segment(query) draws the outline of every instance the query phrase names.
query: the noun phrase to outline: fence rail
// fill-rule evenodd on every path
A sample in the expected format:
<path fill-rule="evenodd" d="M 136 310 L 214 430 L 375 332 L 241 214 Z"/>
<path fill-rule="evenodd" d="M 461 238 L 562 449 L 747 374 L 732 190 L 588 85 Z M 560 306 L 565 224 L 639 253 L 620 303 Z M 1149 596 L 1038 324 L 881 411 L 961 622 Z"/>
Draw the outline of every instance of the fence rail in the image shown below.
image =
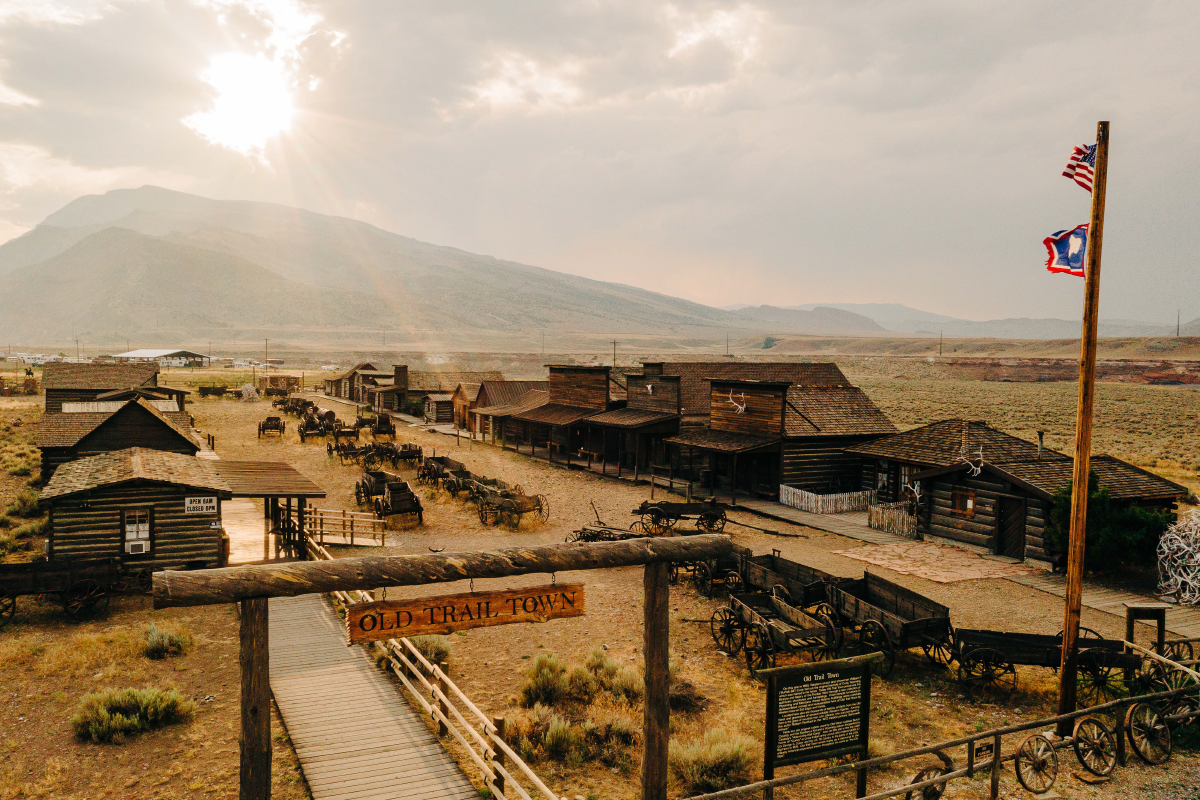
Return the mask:
<path fill-rule="evenodd" d="M 304 526 L 306 535 L 323 545 L 326 537 L 339 539 L 338 544 L 362 545 L 373 544 L 381 546 L 386 544 L 386 526 L 384 521 L 377 519 L 373 513 L 308 507 L 305 511 Z M 291 514 L 293 521 L 298 511 L 293 508 Z"/>
<path fill-rule="evenodd" d="M 916 516 L 907 512 L 907 504 L 903 502 L 896 503 L 873 504 L 868 507 L 868 526 L 873 529 L 880 530 L 910 538 L 916 538 Z"/>
<path fill-rule="evenodd" d="M 875 502 L 876 492 L 871 490 L 830 494 L 819 494 L 795 487 L 780 484 L 780 503 L 808 512 L 820 514 L 834 514 L 866 510 Z"/>
<path fill-rule="evenodd" d="M 383 652 L 388 668 L 394 673 L 419 707 L 436 723 L 439 737 L 452 736 L 478 770 L 483 782 L 497 800 L 536 800 L 520 783 L 512 773 L 520 773 L 534 788 L 539 800 L 560 800 L 503 739 L 504 719 L 487 717 L 447 675 L 444 664 L 432 664 L 406 637 L 370 643 Z M 375 600 L 370 593 L 360 590 L 331 592 L 344 607 Z M 333 560 L 333 556 L 317 542 L 308 539 L 308 555 L 313 560 Z"/>

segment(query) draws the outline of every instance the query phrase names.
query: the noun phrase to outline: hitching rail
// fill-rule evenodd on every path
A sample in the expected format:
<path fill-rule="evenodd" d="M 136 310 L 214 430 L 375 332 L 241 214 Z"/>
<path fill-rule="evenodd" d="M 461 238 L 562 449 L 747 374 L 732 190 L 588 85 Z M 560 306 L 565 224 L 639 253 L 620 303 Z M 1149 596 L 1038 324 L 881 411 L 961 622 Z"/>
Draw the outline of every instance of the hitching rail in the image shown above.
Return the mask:
<path fill-rule="evenodd" d="M 308 536 L 324 545 L 324 536 L 338 536 L 349 541 L 352 546 L 356 537 L 377 541 L 380 546 L 386 543 L 386 524 L 377 518 L 374 513 L 306 507 L 305 511 L 304 530 Z M 297 516 L 296 509 L 291 509 L 291 519 Z"/>
<path fill-rule="evenodd" d="M 406 637 L 371 643 L 383 650 L 390 668 L 423 711 L 438 725 L 439 733 L 452 735 L 478 769 L 486 786 L 498 800 L 510 800 L 505 791 L 514 793 L 522 800 L 535 800 L 503 765 L 505 759 L 527 777 L 542 795 L 541 800 L 559 800 L 559 798 L 502 739 L 495 721 L 488 718 L 447 675 L 442 666 L 428 661 Z M 339 591 L 329 593 L 346 607 L 361 602 L 370 602 L 375 599 L 363 590 Z M 309 539 L 308 554 L 316 561 L 335 560 L 328 550 Z M 467 715 L 477 720 L 478 731 L 454 704 L 452 697 L 456 697 L 465 708 Z M 497 750 L 504 754 L 499 760 Z"/>
<path fill-rule="evenodd" d="M 1109 711 L 1115 711 L 1116 723 L 1113 732 L 1116 739 L 1118 766 L 1125 763 L 1125 730 L 1123 709 L 1136 703 L 1165 700 L 1197 691 L 1197 686 L 1188 686 L 1163 692 L 1124 698 L 1059 716 L 1014 725 L 872 759 L 754 783 L 706 794 L 691 796 L 686 800 L 723 800 L 755 793 L 762 793 L 775 788 L 871 768 L 923 755 L 934 754 L 946 761 L 944 750 L 967 745 L 967 768 L 949 772 L 919 783 L 911 783 L 866 796 L 860 800 L 881 800 L 920 790 L 924 787 L 947 784 L 952 780 L 964 777 L 971 778 L 977 772 L 991 770 L 991 800 L 998 798 L 998 786 L 1001 764 L 1014 760 L 1015 753 L 979 763 L 974 761 L 975 741 L 993 739 L 993 753 L 1001 753 L 1002 736 L 1050 727 L 1061 721 L 1068 721 Z M 1166 721 L 1200 718 L 1200 710 L 1166 717 Z M 1055 743 L 1055 748 L 1069 743 L 1069 738 Z"/>

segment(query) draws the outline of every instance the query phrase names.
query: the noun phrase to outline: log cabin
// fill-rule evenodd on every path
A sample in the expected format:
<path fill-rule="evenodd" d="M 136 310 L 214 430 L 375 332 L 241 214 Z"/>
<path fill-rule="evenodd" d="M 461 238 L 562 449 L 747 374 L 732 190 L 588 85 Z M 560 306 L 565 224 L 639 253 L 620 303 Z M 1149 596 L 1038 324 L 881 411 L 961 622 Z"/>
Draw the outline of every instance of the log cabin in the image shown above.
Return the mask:
<path fill-rule="evenodd" d="M 452 423 L 454 419 L 454 410 L 453 395 L 442 393 L 431 393 L 424 396 L 424 422 L 428 424 L 439 424 Z"/>
<path fill-rule="evenodd" d="M 361 362 L 346 372 L 338 376 L 325 379 L 325 394 L 331 397 L 353 400 L 354 377 L 360 370 L 377 371 L 375 366 L 369 362 Z"/>
<path fill-rule="evenodd" d="M 51 362 L 44 365 L 43 380 L 46 397 L 45 412 L 61 412 L 63 402 L 91 402 L 107 392 L 136 388 L 157 388 L 159 367 L 155 363 L 85 364 Z"/>
<path fill-rule="evenodd" d="M 510 428 L 509 421 L 514 415 L 542 407 L 549 403 L 549 389 L 540 390 L 534 389 L 526 392 L 508 403 L 484 406 L 479 405 L 472 412 L 476 420 L 476 430 L 481 439 L 489 440 L 494 446 L 498 441 L 503 450 L 507 448 L 507 436 L 515 436 L 524 423 L 513 423 Z"/>

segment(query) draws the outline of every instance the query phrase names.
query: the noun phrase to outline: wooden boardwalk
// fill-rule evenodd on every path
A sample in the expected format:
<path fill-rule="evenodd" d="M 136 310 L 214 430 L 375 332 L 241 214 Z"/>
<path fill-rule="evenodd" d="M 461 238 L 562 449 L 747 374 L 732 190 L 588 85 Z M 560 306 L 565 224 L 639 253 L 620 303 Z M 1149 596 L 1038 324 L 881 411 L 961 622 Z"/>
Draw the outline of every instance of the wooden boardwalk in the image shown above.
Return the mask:
<path fill-rule="evenodd" d="M 464 799 L 478 797 L 478 793 L 424 721 L 359 647 L 347 647 L 344 624 L 320 596 L 310 595 L 293 598 L 271 598 L 269 604 L 270 686 L 315 800 Z"/>
<path fill-rule="evenodd" d="M 1082 604 L 1086 607 L 1125 618 L 1125 603 L 1154 602 L 1155 598 L 1122 591 L 1088 586 L 1085 582 L 1083 590 Z M 1200 609 L 1189 606 L 1176 606 L 1167 611 L 1167 630 L 1184 638 L 1200 637 Z M 1065 577 L 1058 574 L 1040 571 L 1033 574 L 1010 576 L 1007 580 L 1065 598 Z"/>

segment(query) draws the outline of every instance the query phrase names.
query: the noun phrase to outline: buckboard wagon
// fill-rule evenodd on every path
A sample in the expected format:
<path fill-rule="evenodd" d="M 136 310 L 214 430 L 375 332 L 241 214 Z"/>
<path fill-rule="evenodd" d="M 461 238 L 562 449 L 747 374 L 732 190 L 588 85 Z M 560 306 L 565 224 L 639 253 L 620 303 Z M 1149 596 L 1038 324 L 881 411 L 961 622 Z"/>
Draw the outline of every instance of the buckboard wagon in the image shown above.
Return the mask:
<path fill-rule="evenodd" d="M 355 485 L 355 495 L 356 503 L 360 505 L 384 494 L 389 483 L 404 482 L 400 476 L 386 471 L 376 470 L 368 470 L 363 473 L 362 477 Z"/>
<path fill-rule="evenodd" d="M 712 533 L 718 533 L 723 530 L 727 519 L 726 511 L 729 507 L 725 504 L 712 502 L 677 503 L 663 501 L 657 502 L 644 501 L 631 512 L 640 518 L 639 522 L 647 534 L 661 534 L 674 527 L 682 519 L 695 519 L 697 529 Z"/>
<path fill-rule="evenodd" d="M 513 530 L 517 529 L 523 516 L 528 513 L 534 513 L 543 524 L 548 521 L 550 510 L 548 498 L 544 495 L 526 495 L 518 486 L 518 491 L 510 491 L 498 493 L 488 493 L 479 500 L 478 510 L 480 521 L 488 525 L 502 523 Z"/>
<path fill-rule="evenodd" d="M 58 595 L 65 611 L 72 617 L 80 617 L 90 612 L 106 609 L 110 594 L 149 589 L 151 570 L 126 569 L 118 559 L 80 562 L 70 560 L 0 565 L 0 629 L 15 616 L 17 597 L 33 595 Z"/>
<path fill-rule="evenodd" d="M 412 490 L 409 484 L 404 481 L 388 482 L 384 488 L 382 496 L 375 500 L 374 509 L 378 519 L 384 519 L 390 516 L 401 515 L 411 518 L 415 518 L 418 524 L 423 524 L 423 508 L 419 498 Z"/>
<path fill-rule="evenodd" d="M 275 433 L 281 435 L 285 432 L 285 423 L 281 417 L 277 416 L 268 416 L 264 421 L 259 423 L 258 428 L 258 437 L 260 438 L 266 433 Z"/>
<path fill-rule="evenodd" d="M 827 602 L 828 598 L 827 586 L 849 580 L 837 577 L 819 570 L 782 557 L 779 550 L 773 550 L 770 555 L 743 555 L 741 567 L 741 577 L 746 588 L 777 595 L 785 602 L 796 607 L 808 609 Z"/>
<path fill-rule="evenodd" d="M 864 652 L 877 651 L 883 654 L 884 659 L 879 674 L 888 675 L 894 666 L 896 651 L 921 647 L 928 659 L 944 666 L 949 664 L 952 656 L 952 631 L 948 608 L 904 587 L 867 572 L 862 579 L 852 579 L 828 586 L 828 601 L 836 613 L 839 624 L 858 633 L 860 647 Z"/>
<path fill-rule="evenodd" d="M 732 656 L 743 650 L 747 665 L 752 674 L 775 666 L 777 654 L 795 654 L 807 652 L 814 662 L 834 659 L 841 648 L 841 630 L 834 618 L 832 607 L 823 606 L 811 613 L 790 605 L 777 596 L 759 593 L 730 595 L 729 607 L 717 609 L 710 620 L 710 630 L 718 648 Z"/>

